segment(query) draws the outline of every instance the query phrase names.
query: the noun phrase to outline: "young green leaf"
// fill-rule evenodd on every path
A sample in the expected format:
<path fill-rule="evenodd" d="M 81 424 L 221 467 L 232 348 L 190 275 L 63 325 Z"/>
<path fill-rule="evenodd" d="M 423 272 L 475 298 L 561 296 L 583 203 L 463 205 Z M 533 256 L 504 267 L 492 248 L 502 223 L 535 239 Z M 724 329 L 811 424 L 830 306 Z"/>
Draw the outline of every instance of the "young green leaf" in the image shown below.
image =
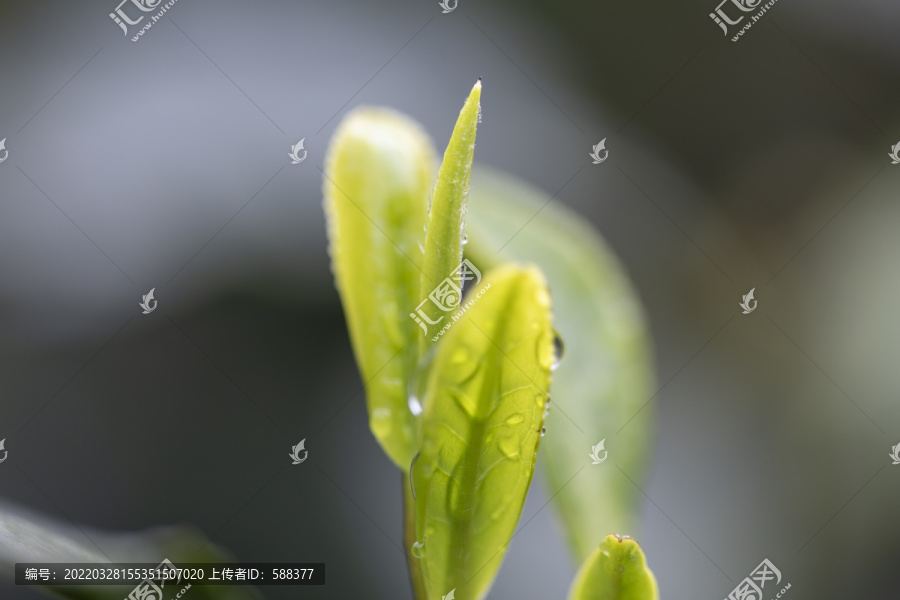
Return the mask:
<path fill-rule="evenodd" d="M 634 484 L 642 481 L 652 439 L 652 384 L 651 353 L 639 302 L 619 262 L 590 225 L 545 194 L 513 178 L 477 166 L 473 178 L 467 255 L 487 269 L 493 261 L 524 260 L 536 263 L 547 276 L 554 300 L 555 326 L 565 343 L 565 354 L 554 376 L 553 403 L 541 452 L 542 473 L 567 534 L 571 549 L 580 562 L 596 548 L 596 541 L 611 531 L 634 530 L 634 512 L 640 493 Z M 592 447 L 604 439 L 609 461 L 595 465 L 589 456 Z"/>
<path fill-rule="evenodd" d="M 327 219 L 333 272 L 343 305 L 356 360 L 364 382 L 371 430 L 391 459 L 403 470 L 407 470 L 416 450 L 417 425 L 407 403 L 407 382 L 418 361 L 417 324 L 409 315 L 421 301 L 420 282 L 423 258 L 420 246 L 426 219 L 427 201 L 434 177 L 435 156 L 426 135 L 416 123 L 392 111 L 381 109 L 357 109 L 345 118 L 335 134 L 329 147 L 324 180 L 324 203 Z"/>
<path fill-rule="evenodd" d="M 428 370 L 423 417 L 423 443 L 412 469 L 412 486 L 415 496 L 415 542 L 410 551 L 419 559 L 428 600 L 439 600 L 454 589 L 456 598 L 471 600 L 483 598 L 492 583 L 519 518 L 534 471 L 537 450 L 540 443 L 554 354 L 554 344 L 549 293 L 543 276 L 536 267 L 505 265 L 491 271 L 467 297 L 464 311 L 442 337 Z"/>
<path fill-rule="evenodd" d="M 658 589 L 654 574 L 647 568 L 644 555 L 636 541 L 632 538 L 608 535 L 586 560 L 578 572 L 569 593 L 568 600 L 658 600 Z"/>
<path fill-rule="evenodd" d="M 428 217 L 423 272 L 421 279 L 421 294 L 424 298 L 459 266 L 462 253 L 462 240 L 476 133 L 480 111 L 481 81 L 479 77 L 460 113 L 438 173 Z M 425 311 L 433 319 L 440 316 L 436 308 L 426 304 Z M 426 334 L 419 335 L 423 349 Z"/>

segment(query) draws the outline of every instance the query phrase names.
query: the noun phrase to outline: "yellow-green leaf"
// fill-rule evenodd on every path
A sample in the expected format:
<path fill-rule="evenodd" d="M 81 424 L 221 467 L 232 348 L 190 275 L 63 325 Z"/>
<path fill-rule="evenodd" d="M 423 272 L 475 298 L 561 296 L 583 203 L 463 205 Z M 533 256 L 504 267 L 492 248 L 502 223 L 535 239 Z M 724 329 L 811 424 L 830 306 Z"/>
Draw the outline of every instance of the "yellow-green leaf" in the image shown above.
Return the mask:
<path fill-rule="evenodd" d="M 417 424 L 407 405 L 407 382 L 418 361 L 417 324 L 409 315 L 420 301 L 420 283 L 423 258 L 420 245 L 424 235 L 428 197 L 434 178 L 435 157 L 428 138 L 417 124 L 392 110 L 366 108 L 356 110 L 346 117 L 335 134 L 329 147 L 324 180 L 324 195 L 333 272 L 342 301 L 356 360 L 365 384 L 371 430 L 391 459 L 402 469 L 407 470 L 416 450 Z"/>
<path fill-rule="evenodd" d="M 578 572 L 569 593 L 568 600 L 658 600 L 657 584 L 654 576 L 647 566 L 643 552 L 635 540 L 631 538 L 608 535 L 586 560 Z"/>
<path fill-rule="evenodd" d="M 620 263 L 589 223 L 540 191 L 509 176 L 477 166 L 473 175 L 467 256 L 485 268 L 498 261 L 527 260 L 537 264 L 547 276 L 554 300 L 554 324 L 565 344 L 565 353 L 554 375 L 553 401 L 541 450 L 542 476 L 566 531 L 568 541 L 579 563 L 596 548 L 596 542 L 611 531 L 634 531 L 634 511 L 639 504 L 640 492 L 634 483 L 641 484 L 652 441 L 653 391 L 651 352 L 640 303 Z M 606 461 L 595 465 L 588 454 L 601 440 L 605 440 Z"/>
<path fill-rule="evenodd" d="M 415 519 L 416 541 L 410 551 L 419 559 L 427 600 L 439 600 L 453 590 L 457 599 L 476 600 L 484 597 L 493 581 L 520 515 L 533 474 L 544 419 L 551 367 L 554 362 L 554 334 L 551 321 L 550 298 L 542 272 L 531 266 L 504 265 L 486 274 L 480 286 L 473 287 L 463 304 L 464 310 L 439 342 L 427 373 L 422 446 L 412 468 L 412 488 L 415 494 Z"/>
<path fill-rule="evenodd" d="M 428 217 L 421 291 L 424 298 L 459 266 L 462 252 L 462 239 L 477 126 L 480 110 L 481 82 L 479 77 L 460 113 L 438 173 Z M 441 316 L 436 308 L 426 303 L 424 310 L 432 319 Z M 424 346 L 425 332 L 420 337 Z"/>

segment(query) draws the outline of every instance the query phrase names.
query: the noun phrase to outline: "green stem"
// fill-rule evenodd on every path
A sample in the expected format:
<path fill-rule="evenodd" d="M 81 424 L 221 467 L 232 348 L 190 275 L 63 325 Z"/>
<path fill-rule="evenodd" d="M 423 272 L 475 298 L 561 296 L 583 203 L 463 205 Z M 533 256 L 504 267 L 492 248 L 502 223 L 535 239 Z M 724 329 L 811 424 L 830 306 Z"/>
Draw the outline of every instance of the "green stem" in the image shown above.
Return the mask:
<path fill-rule="evenodd" d="M 416 540 L 414 500 L 412 496 L 410 480 L 407 472 L 402 474 L 404 524 L 404 551 L 407 558 L 407 564 L 414 600 L 427 600 L 422 571 L 419 559 L 412 555 L 411 550 L 413 544 Z"/>

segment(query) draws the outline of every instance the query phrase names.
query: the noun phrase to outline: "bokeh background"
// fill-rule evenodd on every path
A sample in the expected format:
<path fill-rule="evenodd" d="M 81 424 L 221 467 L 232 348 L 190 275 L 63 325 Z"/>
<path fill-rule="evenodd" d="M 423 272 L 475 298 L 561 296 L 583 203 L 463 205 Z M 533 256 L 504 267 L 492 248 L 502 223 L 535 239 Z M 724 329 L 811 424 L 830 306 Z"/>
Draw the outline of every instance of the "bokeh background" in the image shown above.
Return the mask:
<path fill-rule="evenodd" d="M 262 589 L 265 598 L 410 598 L 402 553 L 400 476 L 368 433 L 363 398 L 327 260 L 320 171 L 328 138 L 346 111 L 362 104 L 389 105 L 421 121 L 443 149 L 460 106 L 477 75 L 486 82 L 476 160 L 531 181 L 594 224 L 621 259 L 641 297 L 654 343 L 657 377 L 655 449 L 636 532 L 666 599 L 721 599 L 766 556 L 778 566 L 796 598 L 896 598 L 898 589 L 900 468 L 887 456 L 900 439 L 900 321 L 896 307 L 900 289 L 900 170 L 887 155 L 900 138 L 900 46 L 896 34 L 900 5 L 888 1 L 781 0 L 735 44 L 710 20 L 715 0 L 621 2 L 464 0 L 448 15 L 434 1 L 181 0 L 135 44 L 108 17 L 116 1 L 0 3 L 0 132 L 10 156 L 0 167 L 0 432 L 10 456 L 0 467 L 0 499 L 85 530 L 131 531 L 171 523 L 191 523 L 244 561 L 319 561 L 328 563 L 327 587 Z M 509 551 L 491 598 L 562 598 L 573 575 L 545 489 L 535 484 L 525 507 L 530 520 Z M 288 449 L 304 437 L 311 457 L 303 466 L 289 466 Z M 1 583 L 2 599 L 33 600 L 41 593 Z M 302 137 L 309 154 L 303 163 L 291 166 L 287 151 Z M 611 156 L 592 166 L 587 152 L 604 137 Z M 154 287 L 159 308 L 142 316 L 137 302 Z M 753 287 L 759 308 L 743 316 L 737 303 Z"/>

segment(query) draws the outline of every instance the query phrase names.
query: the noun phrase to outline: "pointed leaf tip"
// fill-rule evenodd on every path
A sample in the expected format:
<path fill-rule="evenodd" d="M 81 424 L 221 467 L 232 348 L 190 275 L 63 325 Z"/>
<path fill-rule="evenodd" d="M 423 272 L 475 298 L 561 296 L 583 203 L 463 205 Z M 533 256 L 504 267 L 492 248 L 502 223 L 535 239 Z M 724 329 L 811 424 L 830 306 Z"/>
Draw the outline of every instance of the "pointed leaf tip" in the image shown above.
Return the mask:
<path fill-rule="evenodd" d="M 647 567 L 645 557 L 638 543 L 632 537 L 609 534 L 599 546 L 585 561 L 577 574 L 569 594 L 568 600 L 658 600 L 658 590 L 655 576 Z"/>
<path fill-rule="evenodd" d="M 421 283 L 421 297 L 425 298 L 460 265 L 462 254 L 462 238 L 464 231 L 470 177 L 473 159 L 476 134 L 480 111 L 481 84 L 479 80 L 473 87 L 460 112 L 437 175 L 428 216 L 428 223 L 424 248 L 425 252 Z M 425 332 L 420 332 L 420 349 L 424 348 Z M 441 316 L 434 308 L 434 313 L 429 315 L 432 321 Z"/>

